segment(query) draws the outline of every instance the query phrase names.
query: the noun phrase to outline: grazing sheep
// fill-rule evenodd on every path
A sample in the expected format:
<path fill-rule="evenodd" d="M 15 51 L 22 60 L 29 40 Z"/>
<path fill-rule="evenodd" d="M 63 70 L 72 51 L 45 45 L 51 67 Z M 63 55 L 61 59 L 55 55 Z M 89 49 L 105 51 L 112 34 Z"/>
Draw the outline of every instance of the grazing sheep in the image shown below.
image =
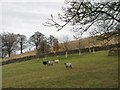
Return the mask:
<path fill-rule="evenodd" d="M 46 65 L 48 64 L 48 61 L 43 61 L 43 64 Z"/>
<path fill-rule="evenodd" d="M 48 61 L 47 65 L 53 65 L 54 61 Z"/>
<path fill-rule="evenodd" d="M 72 68 L 72 64 L 70 63 L 64 63 L 67 69 L 68 68 Z"/>
<path fill-rule="evenodd" d="M 53 61 L 56 63 L 60 62 L 59 61 L 58 59 Z"/>

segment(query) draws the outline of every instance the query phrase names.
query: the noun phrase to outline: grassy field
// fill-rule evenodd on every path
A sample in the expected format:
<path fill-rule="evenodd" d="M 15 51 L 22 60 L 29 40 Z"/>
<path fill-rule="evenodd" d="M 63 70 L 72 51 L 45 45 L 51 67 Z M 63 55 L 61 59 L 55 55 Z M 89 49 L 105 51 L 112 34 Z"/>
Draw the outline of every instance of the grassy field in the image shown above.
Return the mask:
<path fill-rule="evenodd" d="M 79 56 L 78 55 L 78 54 L 69 55 L 67 59 L 63 56 L 55 57 L 57 56 L 52 57 L 48 57 L 48 59 L 60 59 L 60 63 L 56 63 L 52 66 L 45 66 L 42 64 L 43 58 L 31 60 L 32 61 L 28 61 L 6 65 L 3 66 L 3 80 L 2 85 L 3 83 L 3 88 L 46 88 L 115 88 L 113 87 L 117 88 L 118 86 L 118 57 L 116 56 L 107 56 L 107 51 L 98 51 L 100 52 L 92 53 L 85 53 Z M 64 65 L 64 62 L 71 62 L 73 66 L 73 69 L 66 69 Z"/>

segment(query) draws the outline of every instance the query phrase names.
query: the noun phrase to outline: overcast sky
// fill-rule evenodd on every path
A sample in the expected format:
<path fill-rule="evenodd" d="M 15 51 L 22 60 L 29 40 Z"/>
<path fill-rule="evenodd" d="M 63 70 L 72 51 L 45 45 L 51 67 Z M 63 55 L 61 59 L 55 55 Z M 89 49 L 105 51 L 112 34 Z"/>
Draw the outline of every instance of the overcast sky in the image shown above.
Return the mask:
<path fill-rule="evenodd" d="M 69 37 L 69 39 L 71 39 L 73 35 L 72 35 L 70 30 L 70 26 L 67 26 L 62 30 L 58 32 L 57 32 L 55 27 L 47 27 L 43 26 L 43 23 L 47 22 L 47 18 L 49 18 L 52 13 L 54 17 L 58 22 L 58 18 L 57 15 L 62 12 L 62 6 L 64 6 L 64 0 L 3 0 L 0 6 L 1 10 L 0 8 L 0 33 L 5 32 L 9 32 L 18 34 L 18 33 L 26 35 L 29 38 L 32 34 L 33 36 L 34 32 L 38 31 L 42 33 L 47 36 L 49 35 L 53 35 L 60 40 L 60 41 L 64 39 L 65 36 Z"/>

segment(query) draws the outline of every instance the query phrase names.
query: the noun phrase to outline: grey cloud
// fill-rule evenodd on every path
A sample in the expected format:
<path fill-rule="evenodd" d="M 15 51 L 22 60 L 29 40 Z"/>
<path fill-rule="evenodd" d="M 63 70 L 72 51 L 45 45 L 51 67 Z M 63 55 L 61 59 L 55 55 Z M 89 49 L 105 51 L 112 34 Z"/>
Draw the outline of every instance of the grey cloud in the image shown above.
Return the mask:
<path fill-rule="evenodd" d="M 56 16 L 59 12 L 58 11 L 60 10 L 54 9 L 47 7 L 48 5 L 49 7 L 49 4 L 46 3 L 42 3 L 44 2 L 40 3 L 32 3 L 34 4 L 30 3 L 9 3 L 3 4 L 6 6 L 3 6 L 3 10 L 2 15 L 3 15 L 3 19 L 11 21 L 15 22 L 13 21 L 17 20 L 18 22 L 20 21 L 25 22 L 23 21 L 27 22 L 26 21 L 28 22 L 41 21 L 42 21 L 46 18 L 52 13 L 56 14 Z M 52 3 L 50 4 L 52 6 L 55 7 L 54 5 L 57 5 L 58 3 Z M 44 4 L 45 6 L 46 4 L 46 6 L 45 8 Z"/>
<path fill-rule="evenodd" d="M 49 28 L 42 25 L 42 23 L 46 22 L 47 20 L 48 17 L 49 19 L 50 14 L 54 14 L 56 21 L 57 19 L 57 14 L 61 12 L 61 10 L 60 12 L 62 6 L 64 2 L 59 0 L 58 2 L 51 2 L 48 0 L 45 1 L 47 2 L 43 1 L 45 2 L 21 2 L 23 3 L 19 2 L 7 2 L 2 4 L 2 27 L 3 31 L 5 31 L 24 34 L 28 37 L 32 35 L 35 31 L 39 31 L 44 34 L 46 35 L 50 35 L 50 34 L 55 36 L 60 39 L 62 39 L 63 35 L 68 35 L 71 39 L 72 37 L 72 36 L 70 32 L 69 31 L 69 27 L 65 28 L 61 31 L 60 32 L 56 32 L 56 28 Z"/>

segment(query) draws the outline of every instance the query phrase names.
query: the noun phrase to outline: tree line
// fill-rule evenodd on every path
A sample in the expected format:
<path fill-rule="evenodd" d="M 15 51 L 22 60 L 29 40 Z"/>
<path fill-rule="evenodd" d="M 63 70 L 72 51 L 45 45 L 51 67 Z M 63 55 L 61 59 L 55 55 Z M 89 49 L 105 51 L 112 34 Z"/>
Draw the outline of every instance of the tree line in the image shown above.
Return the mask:
<path fill-rule="evenodd" d="M 21 34 L 17 34 L 13 33 L 5 32 L 1 34 L 0 35 L 0 41 L 1 39 L 0 44 L 0 48 L 1 50 L 0 57 L 5 58 L 3 57 L 9 56 L 9 57 L 14 53 L 17 51 L 20 51 L 22 54 L 23 52 L 26 48 L 32 46 L 30 47 L 35 47 L 36 51 L 37 49 L 37 54 L 45 53 L 50 52 L 50 48 L 53 47 L 53 50 L 56 51 L 58 50 L 58 43 L 59 43 L 57 38 L 56 38 L 52 35 L 51 34 L 48 38 L 43 34 L 37 31 L 38 32 L 35 32 L 27 41 L 27 37 L 25 35 Z M 31 50 L 31 48 L 28 49 Z"/>

